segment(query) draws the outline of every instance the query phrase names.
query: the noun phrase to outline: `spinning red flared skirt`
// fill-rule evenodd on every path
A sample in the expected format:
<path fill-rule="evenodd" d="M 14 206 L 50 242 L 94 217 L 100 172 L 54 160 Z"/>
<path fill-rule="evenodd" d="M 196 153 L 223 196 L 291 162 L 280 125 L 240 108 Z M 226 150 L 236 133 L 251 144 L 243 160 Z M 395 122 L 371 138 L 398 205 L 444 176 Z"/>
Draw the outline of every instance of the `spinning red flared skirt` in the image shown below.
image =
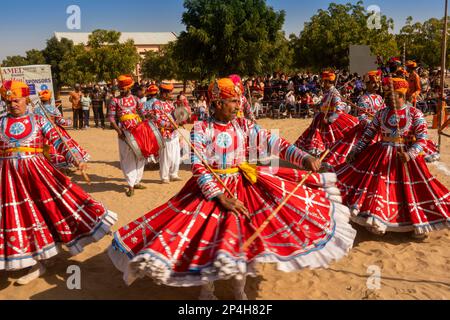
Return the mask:
<path fill-rule="evenodd" d="M 1 207 L 0 222 L 0 270 L 16 270 L 35 265 L 37 261 L 51 258 L 57 254 L 59 245 L 65 245 L 73 255 L 80 253 L 85 245 L 100 240 L 110 229 L 117 219 L 116 214 L 107 210 L 102 204 L 94 200 L 78 186 L 74 184 L 64 175 L 52 166 L 44 156 L 40 154 L 29 158 L 15 159 L 0 159 L 0 203 Z"/>
<path fill-rule="evenodd" d="M 58 130 L 61 134 L 66 143 L 68 144 L 79 161 L 84 162 L 89 162 L 90 156 L 70 135 L 62 126 L 58 126 Z M 72 167 L 74 166 L 70 163 L 68 163 L 64 155 L 63 155 L 56 150 L 54 146 L 50 144 L 46 144 L 44 147 L 45 153 L 44 151 L 46 157 L 56 168 L 60 169 Z"/>
<path fill-rule="evenodd" d="M 250 213 L 250 220 L 225 211 L 216 200 L 205 200 L 194 176 L 176 196 L 166 203 L 120 229 L 115 235 L 109 254 L 116 267 L 124 273 L 124 279 L 128 285 L 137 278 L 148 276 L 154 279 L 157 283 L 173 286 L 196 286 L 211 281 L 255 274 L 255 262 L 276 263 L 279 270 L 290 271 L 306 267 L 325 267 L 329 263 L 345 256 L 352 246 L 355 236 L 355 232 L 349 223 L 349 209 L 342 205 L 339 191 L 335 186 L 335 174 L 313 175 L 301 189 L 287 203 L 262 234 L 246 251 L 242 251 L 242 245 L 295 187 L 302 178 L 304 171 L 282 168 L 275 172 L 269 168 L 258 168 L 258 181 L 253 185 L 240 172 L 232 175 L 222 176 L 229 189 L 245 204 Z"/>
<path fill-rule="evenodd" d="M 310 126 L 298 139 L 295 144 L 299 148 L 315 156 L 320 156 L 325 150 L 329 149 L 338 141 L 344 139 L 349 132 L 350 134 L 352 130 L 358 123 L 358 119 L 346 113 L 340 113 L 335 121 L 330 124 L 323 121 L 325 114 L 321 112 L 315 116 Z"/>
<path fill-rule="evenodd" d="M 328 169 L 330 169 L 341 164 L 345 163 L 347 157 L 353 148 L 362 136 L 366 127 L 366 123 L 360 123 L 355 126 L 349 131 L 345 135 L 345 137 L 340 140 L 336 141 L 330 149 L 330 153 L 325 158 L 323 162 L 323 166 Z"/>
<path fill-rule="evenodd" d="M 387 231 L 400 232 L 415 231 L 418 235 L 450 225 L 450 194 L 448 189 L 434 177 L 430 173 L 427 167 L 423 156 L 419 156 L 414 160 L 409 161 L 406 165 L 400 161 L 397 154 L 400 150 L 399 146 L 378 142 L 364 150 L 352 164 L 344 164 L 335 168 L 338 178 L 338 186 L 343 196 L 343 203 L 349 206 L 352 212 L 352 220 L 360 224 L 374 229 L 381 234 Z"/>

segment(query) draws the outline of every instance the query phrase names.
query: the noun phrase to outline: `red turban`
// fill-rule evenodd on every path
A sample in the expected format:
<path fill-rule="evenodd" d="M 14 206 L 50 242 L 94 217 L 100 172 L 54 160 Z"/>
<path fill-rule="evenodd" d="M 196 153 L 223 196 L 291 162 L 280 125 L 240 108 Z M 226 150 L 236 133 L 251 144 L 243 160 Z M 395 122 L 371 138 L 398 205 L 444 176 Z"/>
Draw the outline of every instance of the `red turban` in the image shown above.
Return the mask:
<path fill-rule="evenodd" d="M 163 90 L 171 92 L 174 90 L 174 85 L 171 83 L 164 82 L 160 84 L 160 89 Z"/>
<path fill-rule="evenodd" d="M 134 81 L 132 76 L 130 75 L 122 75 L 118 77 L 118 84 L 119 88 L 123 90 L 127 90 L 131 88 L 134 84 Z"/>
<path fill-rule="evenodd" d="M 336 74 L 334 72 L 330 71 L 324 71 L 321 76 L 324 81 L 326 80 L 334 82 L 336 79 Z"/>
<path fill-rule="evenodd" d="M 236 87 L 232 80 L 229 78 L 222 78 L 211 83 L 208 89 L 208 95 L 211 101 L 212 100 L 218 100 L 234 98 L 238 98 L 239 96 L 239 92 L 237 92 Z"/>
<path fill-rule="evenodd" d="M 11 101 L 18 98 L 24 98 L 29 97 L 30 93 L 30 90 L 28 86 L 24 82 L 13 80 L 10 80 L 3 82 L 3 86 L 0 89 L 0 93 L 4 101 Z"/>
<path fill-rule="evenodd" d="M 153 84 L 149 86 L 146 91 L 146 94 L 151 95 L 156 95 L 159 91 L 158 87 L 155 85 Z"/>
<path fill-rule="evenodd" d="M 52 97 L 52 92 L 49 90 L 44 90 L 40 92 L 39 93 L 39 98 L 43 101 L 50 101 Z"/>

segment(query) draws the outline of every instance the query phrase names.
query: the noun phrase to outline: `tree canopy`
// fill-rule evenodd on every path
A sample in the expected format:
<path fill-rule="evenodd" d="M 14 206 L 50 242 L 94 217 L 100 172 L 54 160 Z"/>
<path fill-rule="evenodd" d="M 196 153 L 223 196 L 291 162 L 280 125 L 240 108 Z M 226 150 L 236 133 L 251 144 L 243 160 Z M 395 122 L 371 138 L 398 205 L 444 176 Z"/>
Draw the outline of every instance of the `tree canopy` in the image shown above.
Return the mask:
<path fill-rule="evenodd" d="M 440 65 L 441 55 L 441 45 L 444 22 L 443 19 L 432 18 L 422 23 L 418 22 L 413 23 L 413 17 L 408 17 L 405 25 L 397 36 L 397 40 L 399 47 L 403 47 L 404 44 L 406 48 L 406 54 L 408 58 L 415 59 L 428 66 L 436 66 Z M 450 50 L 447 51 L 448 61 Z"/>
<path fill-rule="evenodd" d="M 289 55 L 285 55 L 289 48 L 281 30 L 285 19 L 285 11 L 276 11 L 271 7 L 267 5 L 265 0 L 224 0 L 219 2 L 212 0 L 184 0 L 185 11 L 182 17 L 182 21 L 187 30 L 181 33 L 176 44 L 176 51 L 184 53 L 184 62 L 188 65 L 203 78 L 209 77 L 213 75 L 226 76 L 232 73 L 238 73 L 242 75 L 250 75 L 270 72 L 279 67 L 289 65 Z"/>
<path fill-rule="evenodd" d="M 88 43 L 77 45 L 65 55 L 60 65 L 62 73 L 62 78 L 65 83 L 69 84 L 106 81 L 110 81 L 122 74 L 129 74 L 133 73 L 136 66 L 140 59 L 132 40 L 121 43 L 119 40 L 121 36 L 120 32 L 108 30 L 95 30 L 90 34 Z"/>
<path fill-rule="evenodd" d="M 362 0 L 354 4 L 349 3 L 343 4 L 331 3 L 326 11 L 321 9 L 305 23 L 304 28 L 298 37 L 292 34 L 291 39 L 294 50 L 294 65 L 299 68 L 305 67 L 322 68 L 328 67 L 345 68 L 349 66 L 348 50 L 350 45 L 368 45 L 371 47 L 373 54 L 387 57 L 399 54 L 399 52 L 393 31 L 393 20 L 381 14 L 380 25 L 378 29 L 369 29 L 367 21 L 371 13 L 365 11 Z"/>

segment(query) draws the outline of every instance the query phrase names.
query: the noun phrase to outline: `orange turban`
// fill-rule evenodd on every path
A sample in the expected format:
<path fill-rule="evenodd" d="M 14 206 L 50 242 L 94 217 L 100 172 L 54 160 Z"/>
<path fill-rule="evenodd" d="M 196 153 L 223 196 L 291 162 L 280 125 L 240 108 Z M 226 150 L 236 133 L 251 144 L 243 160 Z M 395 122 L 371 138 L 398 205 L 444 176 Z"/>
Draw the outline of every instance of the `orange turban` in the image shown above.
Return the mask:
<path fill-rule="evenodd" d="M 211 83 L 208 89 L 208 95 L 211 100 L 217 100 L 234 98 L 238 98 L 239 96 L 239 92 L 237 92 L 236 87 L 232 80 L 229 78 L 222 78 Z"/>
<path fill-rule="evenodd" d="M 118 84 L 119 88 L 123 90 L 127 90 L 131 88 L 134 84 L 134 81 L 132 76 L 130 75 L 122 75 L 118 77 Z"/>
<path fill-rule="evenodd" d="M 156 95 L 159 91 L 158 87 L 155 85 L 153 84 L 149 86 L 146 91 L 146 94 L 151 95 Z"/>
<path fill-rule="evenodd" d="M 174 90 L 174 85 L 172 83 L 162 82 L 160 85 L 160 89 L 163 90 L 171 92 Z"/>
<path fill-rule="evenodd" d="M 417 68 L 417 63 L 415 61 L 411 60 L 410 60 L 406 62 L 406 67 L 411 68 Z"/>
<path fill-rule="evenodd" d="M 372 70 L 374 71 L 369 71 L 365 76 L 364 80 L 366 81 L 364 82 L 372 82 L 370 81 L 376 82 L 380 81 L 380 77 L 381 75 L 379 70 Z"/>
<path fill-rule="evenodd" d="M 394 93 L 395 92 L 405 94 L 407 93 L 409 86 L 408 82 L 404 79 L 400 78 L 390 78 L 388 77 L 383 80 L 383 84 L 387 89 L 390 93 L 393 86 Z M 390 80 L 391 82 L 392 80 L 392 87 L 391 86 Z"/>
<path fill-rule="evenodd" d="M 407 75 L 408 73 L 404 68 L 400 67 L 399 67 L 395 73 L 398 74 L 403 75 Z"/>
<path fill-rule="evenodd" d="M 50 101 L 52 97 L 52 92 L 49 90 L 44 90 L 40 92 L 39 93 L 39 98 L 43 101 Z"/>
<path fill-rule="evenodd" d="M 24 82 L 13 80 L 10 80 L 3 82 L 3 86 L 0 89 L 0 93 L 2 97 L 3 100 L 7 101 L 11 101 L 14 99 L 21 98 L 25 98 L 29 97 L 30 93 L 30 90 L 28 86 Z"/>
<path fill-rule="evenodd" d="M 321 76 L 324 81 L 326 80 L 331 81 L 332 81 L 332 82 L 336 80 L 336 74 L 334 72 L 330 71 L 324 71 Z"/>
<path fill-rule="evenodd" d="M 230 75 L 229 77 L 233 82 L 234 84 L 240 92 L 238 92 L 242 95 L 244 92 L 244 87 L 240 76 L 236 74 L 232 74 L 234 75 Z"/>

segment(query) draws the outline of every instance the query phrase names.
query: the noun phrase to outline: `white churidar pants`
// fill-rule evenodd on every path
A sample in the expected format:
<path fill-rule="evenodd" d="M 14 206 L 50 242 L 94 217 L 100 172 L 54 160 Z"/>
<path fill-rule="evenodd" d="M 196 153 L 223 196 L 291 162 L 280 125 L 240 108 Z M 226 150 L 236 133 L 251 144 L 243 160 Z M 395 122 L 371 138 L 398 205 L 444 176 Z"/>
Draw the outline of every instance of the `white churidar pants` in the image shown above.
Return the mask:
<path fill-rule="evenodd" d="M 144 159 L 138 159 L 135 155 L 133 151 L 123 139 L 119 139 L 120 166 L 123 172 L 127 182 L 130 187 L 134 187 L 140 183 L 143 177 L 146 160 Z"/>
<path fill-rule="evenodd" d="M 178 177 L 179 168 L 180 164 L 180 154 L 181 150 L 180 149 L 179 136 L 177 133 L 176 136 L 171 139 L 164 139 L 164 144 L 165 148 L 162 150 L 160 150 L 160 174 L 161 180 L 169 180 L 170 178 L 174 178 Z"/>

